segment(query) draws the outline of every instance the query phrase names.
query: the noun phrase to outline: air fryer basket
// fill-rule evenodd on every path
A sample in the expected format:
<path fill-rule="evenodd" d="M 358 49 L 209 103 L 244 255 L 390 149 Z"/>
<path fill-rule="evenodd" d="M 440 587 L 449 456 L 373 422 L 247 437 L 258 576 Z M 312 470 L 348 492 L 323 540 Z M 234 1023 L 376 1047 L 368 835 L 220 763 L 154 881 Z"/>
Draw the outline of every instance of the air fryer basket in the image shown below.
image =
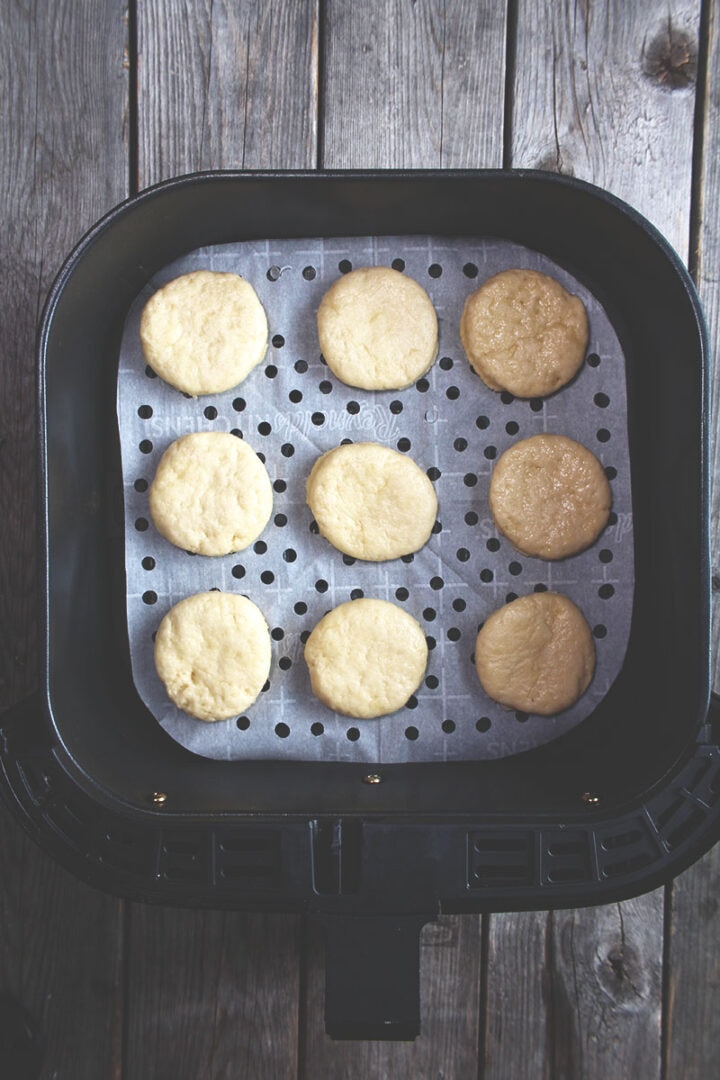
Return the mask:
<path fill-rule="evenodd" d="M 0 718 L 0 790 L 30 833 L 50 853 L 91 884 L 131 898 L 175 905 L 312 912 L 326 924 L 327 1030 L 337 1037 L 410 1038 L 418 1032 L 418 942 L 421 926 L 439 912 L 546 909 L 608 902 L 652 889 L 697 859 L 720 835 L 719 709 L 709 697 L 706 336 L 698 300 L 685 269 L 657 232 L 630 208 L 588 184 L 539 172 L 468 173 L 200 174 L 164 183 L 124 203 L 95 226 L 67 259 L 47 300 L 39 339 L 45 663 L 41 690 Z M 119 341 L 128 306 L 154 273 L 180 255 L 208 244 L 279 237 L 420 234 L 506 238 L 543 252 L 592 290 L 610 315 L 626 356 L 635 539 L 635 594 L 629 645 L 621 674 L 594 713 L 570 733 L 534 751 L 494 761 L 385 765 L 268 761 L 217 761 L 194 756 L 165 735 L 140 700 L 131 679 L 126 626 L 122 497 L 115 401 Z"/>

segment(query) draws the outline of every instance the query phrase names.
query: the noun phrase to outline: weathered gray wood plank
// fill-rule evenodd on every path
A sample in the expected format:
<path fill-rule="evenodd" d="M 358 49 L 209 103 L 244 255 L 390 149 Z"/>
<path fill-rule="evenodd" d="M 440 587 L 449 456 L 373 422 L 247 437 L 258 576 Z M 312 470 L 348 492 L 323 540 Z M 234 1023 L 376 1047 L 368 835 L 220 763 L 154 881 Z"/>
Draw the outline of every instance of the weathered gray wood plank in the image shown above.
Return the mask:
<path fill-rule="evenodd" d="M 312 168 L 316 161 L 317 116 L 318 0 L 285 0 L 270 4 L 257 0 L 212 0 L 138 0 L 138 178 L 140 187 L 190 171 L 223 168 Z"/>
<path fill-rule="evenodd" d="M 18 699 L 35 685 L 37 674 L 37 592 L 36 495 L 35 329 L 45 294 L 66 253 L 93 221 L 127 193 L 127 156 L 124 125 L 127 105 L 126 34 L 124 4 L 108 1 L 100 11 L 88 0 L 45 5 L 36 1 L 22 4 L 15 1 L 0 7 L 0 54 L 3 76 L 0 85 L 0 168 L 2 172 L 3 213 L 0 219 L 0 317 L 3 330 L 0 370 L 3 392 L 0 402 L 0 506 L 0 693 L 6 702 Z"/>
<path fill-rule="evenodd" d="M 13 1 L 0 6 L 0 161 L 3 212 L 0 216 L 0 314 L 4 344 L 0 353 L 0 584 L 0 703 L 4 708 L 34 688 L 38 675 L 38 618 L 36 496 L 35 326 L 46 291 L 64 256 L 86 228 L 128 192 L 126 127 L 128 92 L 126 4 L 114 0 L 98 5 L 91 0 L 60 0 L 52 4 Z M 2 810 L 0 814 L 0 988 L 24 1004 L 35 1019 L 46 1043 L 43 1077 L 70 1075 L 80 1080 L 117 1076 L 120 1065 L 120 1000 L 121 913 L 119 903 L 84 887 L 41 853 Z"/>
<path fill-rule="evenodd" d="M 549 5 L 537 0 L 518 0 L 510 142 L 513 167 L 539 167 L 581 177 L 613 191 L 656 223 L 684 258 L 688 252 L 699 3 L 672 3 L 660 10 L 652 0 L 627 5 L 608 0 L 590 5 L 565 2 Z M 510 1076 L 523 1060 L 544 1061 L 543 1075 L 589 1079 L 611 1076 L 658 1077 L 661 1069 L 663 891 L 622 904 L 577 912 L 552 914 L 544 928 L 538 915 L 519 921 L 533 942 L 533 957 L 523 989 L 501 961 L 508 948 L 507 915 L 491 918 L 489 938 L 487 1045 L 492 1052 L 486 1077 Z M 522 1020 L 510 1036 L 502 1020 L 508 1011 Z"/>
<path fill-rule="evenodd" d="M 29 1011 L 44 1046 L 43 1080 L 66 1075 L 83 1080 L 119 1077 L 122 1061 L 123 902 L 93 891 L 54 864 L 28 841 L 3 809 L 0 821 L 0 992 L 8 993 Z M 4 1072 L 0 1053 L 0 1074 L 11 1080 L 10 1074 Z"/>
<path fill-rule="evenodd" d="M 720 844 L 673 883 L 668 958 L 668 996 L 666 1054 L 666 1077 L 682 1076 L 686 1080 L 703 1080 L 717 1072 L 717 1054 L 720 1043 L 720 1018 L 716 1006 L 720 983 L 720 920 L 717 913 L 720 894 Z M 708 42 L 702 132 L 703 149 L 700 172 L 697 238 L 697 249 L 692 255 L 696 270 L 696 279 L 708 324 L 711 354 L 714 359 L 711 389 L 712 410 L 711 431 L 712 518 L 711 529 L 712 560 L 714 580 L 713 643 L 715 687 L 719 689 L 718 642 L 720 627 L 717 581 L 720 546 L 720 441 L 717 436 L 720 410 L 720 248 L 720 14 L 717 4 L 708 4 Z"/>
<path fill-rule="evenodd" d="M 548 998 L 550 987 L 550 973 L 547 967 L 549 943 L 552 939 L 551 921 L 553 916 L 547 912 L 489 915 L 487 970 L 488 1007 L 485 1015 L 484 1052 L 483 1068 L 480 1073 L 484 1080 L 502 1080 L 507 1077 L 531 1077 L 535 1080 L 554 1080 L 551 1070 L 553 1030 L 549 1015 Z"/>
<path fill-rule="evenodd" d="M 497 167 L 502 164 L 506 18 L 506 3 L 489 0 L 422 0 L 377 0 L 360 4 L 347 0 L 333 0 L 327 7 L 324 41 L 325 70 L 323 80 L 323 165 L 328 168 L 432 168 Z"/>
<path fill-rule="evenodd" d="M 484 1080 L 524 1075 L 551 1080 L 660 1076 L 661 995 L 663 938 L 662 891 L 658 890 L 649 897 L 596 908 L 540 914 L 491 916 L 488 963 L 488 995 L 493 995 L 488 1017 Z"/>
<path fill-rule="evenodd" d="M 666 1074 L 668 1078 L 681 1077 L 685 1080 L 705 1080 L 717 1072 L 717 1055 L 720 1042 L 720 1019 L 718 1015 L 717 1002 L 720 989 L 720 945 L 718 928 L 720 924 L 720 851 L 717 845 L 711 852 L 675 881 L 672 891 L 672 905 L 668 960 L 669 973 L 666 1024 Z"/>
<path fill-rule="evenodd" d="M 239 1076 L 260 1080 L 292 1080 L 296 1077 L 299 994 L 299 945 L 303 922 L 299 916 L 177 911 L 132 906 L 127 992 L 130 1003 L 127 1028 L 126 1076 L 168 1080 L 202 1077 L 206 1080 L 236 1080 Z"/>
<path fill-rule="evenodd" d="M 557 1077 L 660 1077 L 663 916 L 663 890 L 657 890 L 649 896 L 598 908 L 553 914 L 553 956 L 550 980 L 549 1005 L 553 1028 L 553 1066 L 550 1074 Z"/>
<path fill-rule="evenodd" d="M 513 115 L 511 139 L 512 165 L 548 169 L 589 180 L 627 200 L 656 224 L 682 256 L 686 258 L 689 234 L 694 106 L 700 0 L 672 0 L 660 6 L 653 0 L 639 0 L 630 4 L 617 0 L 589 3 L 562 2 L 547 4 L 540 0 L 519 0 Z"/>
<path fill-rule="evenodd" d="M 303 1075 L 309 1078 L 331 1078 L 335 1080 L 396 1080 L 407 1076 L 417 1080 L 465 1080 L 476 1075 L 480 974 L 480 916 L 441 917 L 438 922 L 424 927 L 421 938 L 421 1034 L 413 1043 L 357 1042 L 334 1042 L 325 1035 L 323 1024 L 324 996 L 324 971 L 321 932 L 315 928 L 311 934 L 309 946 L 307 1000 L 308 1030 Z"/>

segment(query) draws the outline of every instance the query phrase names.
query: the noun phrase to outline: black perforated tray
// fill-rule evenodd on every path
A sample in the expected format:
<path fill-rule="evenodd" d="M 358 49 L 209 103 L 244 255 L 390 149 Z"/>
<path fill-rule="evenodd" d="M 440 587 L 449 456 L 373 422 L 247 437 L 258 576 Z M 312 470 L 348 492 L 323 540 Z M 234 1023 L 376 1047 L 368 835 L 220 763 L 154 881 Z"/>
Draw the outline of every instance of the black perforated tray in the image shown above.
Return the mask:
<path fill-rule="evenodd" d="M 614 198 L 584 183 L 541 173 L 478 172 L 387 174 L 202 174 L 162 184 L 119 206 L 89 232 L 63 266 L 46 304 L 39 339 L 45 667 L 40 691 L 0 720 L 1 791 L 31 834 L 53 855 L 90 883 L 136 899 L 179 905 L 314 912 L 327 923 L 328 1028 L 335 1036 L 408 1038 L 417 1032 L 417 953 L 419 928 L 436 913 L 579 906 L 627 897 L 658 886 L 699 857 L 720 833 L 720 732 L 717 706 L 709 702 L 706 334 L 695 290 L 680 261 L 649 223 Z M 500 236 L 542 251 L 588 286 L 607 309 L 626 353 L 636 578 L 631 636 L 623 670 L 605 699 L 580 727 L 538 750 L 497 761 L 392 765 L 258 761 L 223 762 L 197 758 L 168 738 L 143 706 L 131 680 L 126 630 L 122 501 L 115 402 L 119 339 L 129 304 L 154 272 L 183 253 L 207 244 L 277 237 L 406 234 Z"/>

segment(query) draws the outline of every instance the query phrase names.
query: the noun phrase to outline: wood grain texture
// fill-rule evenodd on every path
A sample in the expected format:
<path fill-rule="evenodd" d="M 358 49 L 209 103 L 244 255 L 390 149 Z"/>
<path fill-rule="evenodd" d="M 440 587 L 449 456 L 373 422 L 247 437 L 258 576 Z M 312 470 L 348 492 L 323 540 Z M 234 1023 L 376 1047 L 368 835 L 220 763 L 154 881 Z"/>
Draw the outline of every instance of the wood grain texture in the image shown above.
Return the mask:
<path fill-rule="evenodd" d="M 133 906 L 129 939 L 126 1073 L 129 1078 L 151 1077 L 155 1080 L 236 1080 L 242 1076 L 258 1080 L 294 1080 L 296 1075 L 299 996 L 298 956 L 302 922 L 299 916 L 180 911 Z"/>
<path fill-rule="evenodd" d="M 335 1080 L 396 1080 L 407 1077 L 417 1080 L 465 1080 L 476 1075 L 477 1063 L 480 969 L 480 916 L 440 917 L 437 923 L 426 926 L 421 934 L 421 1035 L 411 1043 L 359 1042 L 333 1042 L 324 1033 L 324 961 L 321 932 L 315 927 L 310 932 L 308 955 L 308 981 L 306 991 L 308 1024 L 303 1076 Z"/>
<path fill-rule="evenodd" d="M 46 292 L 66 253 L 94 220 L 127 194 L 125 126 L 127 104 L 126 27 L 124 3 L 110 1 L 98 8 L 89 0 L 66 0 L 48 6 L 40 2 L 22 3 L 14 1 L 0 6 L 0 148 L 3 212 L 0 218 L 0 321 L 3 331 L 0 370 L 3 390 L 0 406 L 0 705 L 16 700 L 35 686 L 37 674 L 39 593 L 37 589 L 35 347 L 36 324 Z"/>
<path fill-rule="evenodd" d="M 119 1080 L 122 1056 L 122 902 L 89 889 L 33 847 L 3 810 L 0 820 L 0 991 L 10 993 L 31 1014 L 44 1046 L 43 1078 L 70 1076 L 75 1080 L 96 1080 L 100 1076 Z M 0 1054 L 0 1075 L 11 1077 L 4 1072 Z"/>
<path fill-rule="evenodd" d="M 663 891 L 658 890 L 649 897 L 593 909 L 491 917 L 488 947 L 487 1029 L 484 1080 L 524 1075 L 551 1080 L 604 1080 L 608 1077 L 656 1078 L 660 1077 L 663 919 Z"/>
<path fill-rule="evenodd" d="M 543 0 L 518 0 L 516 58 L 511 146 L 513 167 L 536 167 L 588 179 L 622 197 L 657 225 L 684 259 L 688 256 L 693 128 L 700 0 L 672 0 L 660 6 L 653 0 L 598 0 L 592 3 L 567 0 L 547 5 Z"/>
<path fill-rule="evenodd" d="M 656 891 L 647 903 L 645 898 L 595 909 L 491 917 L 488 950 L 487 1032 L 484 1080 L 522 1075 L 559 1080 L 629 1077 L 642 1079 L 660 1076 L 662 969 L 662 891 Z"/>
<path fill-rule="evenodd" d="M 256 0 L 138 0 L 138 182 L 140 187 L 186 172 L 222 168 L 312 168 L 316 160 L 317 116 L 318 0 L 283 0 L 274 4 Z"/>
<path fill-rule="evenodd" d="M 720 1041 L 720 1016 L 716 1005 L 720 991 L 720 845 L 716 845 L 708 854 L 673 883 L 668 954 L 668 1002 L 666 1022 L 666 1077 L 687 1080 L 704 1080 L 717 1072 Z M 716 692 L 720 687 L 718 677 L 718 636 L 720 632 L 720 606 L 718 600 L 720 545 L 720 441 L 717 434 L 720 421 L 720 180 L 720 12 L 716 4 L 707 5 L 707 57 L 705 65 L 704 108 L 701 127 L 702 151 L 699 162 L 696 250 L 692 253 L 697 283 L 707 320 L 713 365 L 711 379 L 711 470 L 712 482 L 711 553 L 713 572 L 713 654 Z"/>
<path fill-rule="evenodd" d="M 328 168 L 434 168 L 499 167 L 502 163 L 506 28 L 505 2 L 456 0 L 375 0 L 360 4 L 347 0 L 330 0 L 324 28 L 323 125 L 323 165 Z"/>
<path fill-rule="evenodd" d="M 666 1025 L 666 1076 L 671 1080 L 677 1076 L 687 1080 L 706 1080 L 716 1074 L 718 1050 L 720 1043 L 720 1016 L 716 1007 L 720 990 L 720 949 L 718 945 L 718 928 L 720 924 L 720 847 L 716 845 L 704 858 L 676 880 L 673 886 L 671 924 L 668 953 L 669 968 Z"/>
<path fill-rule="evenodd" d="M 663 891 L 657 890 L 648 896 L 615 905 L 553 914 L 553 952 L 549 998 L 554 1030 L 552 1075 L 559 1078 L 582 1077 L 586 1080 L 615 1076 L 648 1079 L 661 1076 L 661 1019 L 663 919 Z"/>
<path fill-rule="evenodd" d="M 39 591 L 37 587 L 35 330 L 45 292 L 69 249 L 94 220 L 127 194 L 127 29 L 125 3 L 110 0 L 99 6 L 91 0 L 60 0 L 52 4 L 14 1 L 0 5 L 0 126 L 3 211 L 0 218 L 0 315 L 4 342 L 0 355 L 0 591 L 0 705 L 7 706 L 37 685 Z M 0 990 L 10 993 L 29 1010 L 42 1035 L 46 1053 L 42 1077 L 72 1076 L 80 1080 L 115 1077 L 120 1066 L 120 903 L 91 891 L 65 873 L 31 843 L 3 810 L 0 814 Z"/>
<path fill-rule="evenodd" d="M 487 995 L 484 1022 L 484 1058 L 480 1075 L 486 1080 L 503 1080 L 510 1077 L 531 1077 L 535 1080 L 555 1080 L 551 1072 L 553 1032 L 549 1001 L 552 956 L 548 956 L 552 933 L 552 915 L 548 912 L 488 915 L 487 974 Z"/>

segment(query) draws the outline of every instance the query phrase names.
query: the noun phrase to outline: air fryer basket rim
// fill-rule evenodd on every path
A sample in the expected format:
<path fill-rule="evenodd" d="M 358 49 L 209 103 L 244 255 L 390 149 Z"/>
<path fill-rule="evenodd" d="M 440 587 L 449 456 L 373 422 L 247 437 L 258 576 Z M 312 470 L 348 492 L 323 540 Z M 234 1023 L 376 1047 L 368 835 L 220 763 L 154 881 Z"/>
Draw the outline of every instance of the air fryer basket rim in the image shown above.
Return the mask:
<path fill-rule="evenodd" d="M 39 333 L 39 375 L 44 667 L 41 690 L 0 718 L 0 792 L 29 832 L 49 853 L 93 885 L 139 900 L 184 906 L 313 911 L 330 920 L 379 916 L 428 918 L 440 911 L 538 910 L 603 903 L 645 892 L 680 872 L 713 844 L 720 833 L 720 759 L 718 702 L 709 700 L 709 599 L 707 421 L 707 332 L 694 286 L 679 258 L 653 226 L 617 198 L 582 181 L 538 171 L 199 173 L 164 181 L 115 207 L 87 232 L 64 263 L 47 297 Z M 114 499 L 104 504 L 105 489 L 117 482 L 116 440 L 107 423 L 118 334 L 127 301 L 168 257 L 204 244 L 257 236 L 274 220 L 280 237 L 292 221 L 298 237 L 327 226 L 329 234 L 442 231 L 459 232 L 463 213 L 487 235 L 492 221 L 522 243 L 545 235 L 544 250 L 598 287 L 631 356 L 628 383 L 633 475 L 641 479 L 637 508 L 637 621 L 624 672 L 597 714 L 556 744 L 503 763 L 379 767 L 384 784 L 363 784 L 368 766 L 317 766 L 256 762 L 207 764 L 170 742 L 140 706 L 128 676 L 122 620 L 106 618 L 123 593 L 122 526 Z M 652 308 L 644 322 L 612 294 L 616 278 Z M 680 502 L 671 514 L 663 505 L 653 474 L 662 468 Z M 95 629 L 68 644 L 65 611 L 71 599 L 76 619 Z M 494 785 L 516 801 L 499 812 L 483 800 Z M 683 368 L 673 368 L 662 353 L 684 345 Z M 657 362 L 651 387 L 642 377 L 648 349 Z M 88 296 L 98 301 L 82 327 L 76 318 Z M 660 579 L 657 570 L 677 550 L 682 557 Z M 66 407 L 75 421 L 61 431 L 56 419 Z M 78 585 L 80 564 L 99 594 Z M 666 671 L 672 660 L 681 676 L 675 686 Z M 639 730 L 629 741 L 617 735 L 629 726 Z M 89 445 L 101 462 L 86 461 Z M 107 731 L 118 716 L 128 723 Z"/>

